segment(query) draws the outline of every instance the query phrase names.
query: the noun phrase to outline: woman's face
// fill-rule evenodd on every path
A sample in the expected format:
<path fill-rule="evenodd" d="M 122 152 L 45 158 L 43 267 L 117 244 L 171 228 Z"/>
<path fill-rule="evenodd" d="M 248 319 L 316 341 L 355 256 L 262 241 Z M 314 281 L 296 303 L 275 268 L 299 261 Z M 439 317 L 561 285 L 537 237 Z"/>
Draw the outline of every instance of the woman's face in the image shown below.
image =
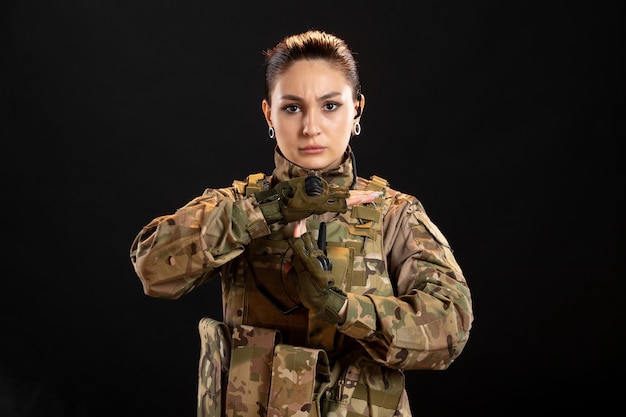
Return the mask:
<path fill-rule="evenodd" d="M 353 92 L 351 86 L 340 71 L 321 59 L 313 60 L 297 60 L 279 77 L 271 94 L 271 108 L 265 99 L 262 106 L 268 125 L 274 128 L 277 145 L 285 157 L 292 162 L 306 169 L 320 170 L 339 166 L 349 142 L 354 123 L 360 118 L 355 119 L 357 112 L 358 101 L 353 100 Z"/>

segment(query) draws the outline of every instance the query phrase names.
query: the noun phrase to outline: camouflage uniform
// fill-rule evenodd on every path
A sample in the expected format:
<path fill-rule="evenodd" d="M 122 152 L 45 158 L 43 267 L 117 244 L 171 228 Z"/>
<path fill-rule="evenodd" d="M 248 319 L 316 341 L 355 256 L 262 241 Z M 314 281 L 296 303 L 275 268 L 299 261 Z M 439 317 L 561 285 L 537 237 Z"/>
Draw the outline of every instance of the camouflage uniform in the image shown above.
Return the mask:
<path fill-rule="evenodd" d="M 379 189 L 385 192 L 376 202 L 347 208 L 348 212 L 313 215 L 306 219 L 307 231 L 316 234 L 322 221 L 327 225 L 328 256 L 332 259 L 335 282 L 346 292 L 348 300 L 347 318 L 343 324 L 333 325 L 310 318 L 286 276 L 295 272 L 291 267 L 291 252 L 285 240 L 293 235 L 293 224 L 267 224 L 254 196 L 245 190 L 254 185 L 252 181 L 236 181 L 228 188 L 209 189 L 172 214 L 156 218 L 143 228 L 132 244 L 130 257 L 146 294 L 153 297 L 177 299 L 213 277 L 222 276 L 223 320 L 232 333 L 234 344 L 248 329 L 252 335 L 254 328 L 277 330 L 281 344 L 308 349 L 318 349 L 328 356 L 330 377 L 318 398 L 321 415 L 411 415 L 404 385 L 404 370 L 444 370 L 461 353 L 468 339 L 473 317 L 470 291 L 445 237 L 429 219 L 419 201 L 414 197 L 394 190 L 378 177 L 354 179 L 352 160 L 348 157 L 337 169 L 316 173 L 329 182 L 358 189 Z M 276 149 L 274 173 L 264 178 L 270 185 L 310 173 L 290 163 Z M 376 406 L 392 410 L 388 413 L 367 408 Z M 261 408 L 256 415 L 266 415 L 267 410 Z M 282 415 L 302 415 L 294 410 Z"/>

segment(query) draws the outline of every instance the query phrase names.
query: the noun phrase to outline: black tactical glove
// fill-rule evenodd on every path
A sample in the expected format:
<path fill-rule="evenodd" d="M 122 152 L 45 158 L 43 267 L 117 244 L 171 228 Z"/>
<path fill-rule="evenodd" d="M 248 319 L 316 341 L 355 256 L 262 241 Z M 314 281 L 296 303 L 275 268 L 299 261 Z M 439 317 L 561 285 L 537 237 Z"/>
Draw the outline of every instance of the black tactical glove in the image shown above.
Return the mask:
<path fill-rule="evenodd" d="M 314 317 L 324 320 L 332 324 L 338 324 L 340 318 L 338 313 L 343 306 L 347 298 L 341 289 L 335 287 L 332 272 L 332 263 L 312 238 L 308 231 L 298 238 L 291 238 L 288 242 L 294 253 L 293 265 L 298 275 L 289 274 L 291 282 L 297 290 L 302 303 Z"/>
<path fill-rule="evenodd" d="M 273 189 L 254 193 L 268 225 L 280 221 L 291 222 L 303 219 L 313 214 L 322 214 L 328 212 L 339 212 L 344 213 L 348 210 L 346 200 L 349 196 L 349 188 L 327 183 L 328 182 L 319 177 L 311 175 L 306 177 L 300 177 L 287 181 L 280 182 Z"/>

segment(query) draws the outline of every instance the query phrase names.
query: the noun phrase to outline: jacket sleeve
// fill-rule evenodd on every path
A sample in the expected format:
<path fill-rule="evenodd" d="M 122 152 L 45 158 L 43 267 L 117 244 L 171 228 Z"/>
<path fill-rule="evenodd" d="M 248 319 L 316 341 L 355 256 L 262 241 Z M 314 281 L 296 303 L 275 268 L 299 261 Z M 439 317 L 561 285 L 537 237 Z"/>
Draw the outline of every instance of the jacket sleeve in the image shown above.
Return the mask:
<path fill-rule="evenodd" d="M 142 229 L 133 240 L 130 251 L 130 259 L 147 295 L 159 298 L 177 299 L 216 275 L 218 268 L 241 254 L 251 239 L 269 234 L 269 229 L 254 197 L 238 198 L 233 188 L 209 189 L 172 214 L 155 218 Z"/>
<path fill-rule="evenodd" d="M 403 194 L 396 197 L 384 219 L 384 242 L 391 280 L 395 283 L 398 296 L 381 296 L 374 294 L 348 294 L 348 308 L 346 321 L 338 328 L 344 333 L 357 339 L 376 361 L 389 367 L 401 369 L 446 369 L 458 357 L 467 342 L 473 319 L 473 313 L 470 291 L 460 268 L 445 237 L 430 220 L 420 202 L 412 197 Z"/>

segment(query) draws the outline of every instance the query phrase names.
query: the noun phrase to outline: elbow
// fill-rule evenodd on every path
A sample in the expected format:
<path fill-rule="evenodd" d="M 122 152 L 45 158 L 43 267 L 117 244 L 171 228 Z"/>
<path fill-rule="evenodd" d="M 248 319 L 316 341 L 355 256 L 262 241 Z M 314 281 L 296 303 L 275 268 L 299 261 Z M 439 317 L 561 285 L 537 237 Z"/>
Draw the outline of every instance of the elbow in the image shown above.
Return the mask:
<path fill-rule="evenodd" d="M 134 264 L 134 268 L 137 275 L 142 284 L 144 294 L 151 297 L 166 299 L 178 299 L 191 290 L 195 280 L 190 278 L 187 270 L 187 266 L 177 267 L 175 262 L 167 263 L 155 256 L 148 255 L 139 258 Z"/>
<path fill-rule="evenodd" d="M 152 283 L 148 281 L 142 281 L 144 294 L 151 297 L 155 298 L 177 300 L 190 290 L 188 288 L 179 284 L 181 283 L 177 281 L 167 282 Z"/>

